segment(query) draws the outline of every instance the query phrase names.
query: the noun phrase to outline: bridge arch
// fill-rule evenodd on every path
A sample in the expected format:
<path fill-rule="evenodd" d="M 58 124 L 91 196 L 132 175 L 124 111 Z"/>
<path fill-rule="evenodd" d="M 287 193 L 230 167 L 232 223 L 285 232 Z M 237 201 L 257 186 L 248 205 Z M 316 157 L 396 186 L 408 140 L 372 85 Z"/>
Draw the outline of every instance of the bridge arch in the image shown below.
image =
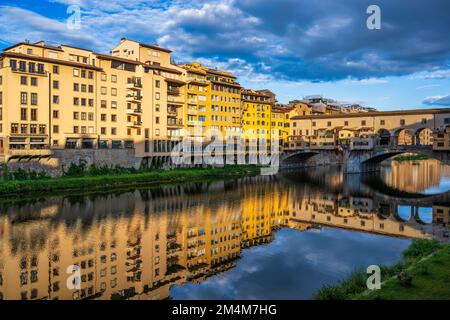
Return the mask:
<path fill-rule="evenodd" d="M 420 128 L 416 130 L 415 135 L 415 145 L 432 145 L 432 143 L 433 131 L 429 128 L 425 128 Z"/>
<path fill-rule="evenodd" d="M 301 161 L 307 160 L 319 154 L 319 152 L 309 151 L 295 151 L 297 152 L 293 152 L 285 154 L 281 157 L 280 161 L 280 165 L 286 166 L 295 165 L 296 165 L 303 162 Z"/>
<path fill-rule="evenodd" d="M 401 129 L 397 129 L 394 133 L 395 145 L 398 146 L 407 146 L 414 145 L 414 137 L 415 137 L 411 129 L 402 128 Z"/>

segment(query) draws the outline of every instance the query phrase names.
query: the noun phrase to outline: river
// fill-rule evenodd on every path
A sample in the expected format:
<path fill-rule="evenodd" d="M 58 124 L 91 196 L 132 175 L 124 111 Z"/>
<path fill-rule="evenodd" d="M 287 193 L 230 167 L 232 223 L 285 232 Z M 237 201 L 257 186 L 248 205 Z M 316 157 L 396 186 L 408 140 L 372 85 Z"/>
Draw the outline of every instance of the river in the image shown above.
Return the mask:
<path fill-rule="evenodd" d="M 335 283 L 356 269 L 375 264 L 395 264 L 413 239 L 434 239 L 449 242 L 450 169 L 433 160 L 411 162 L 393 162 L 383 165 L 380 172 L 362 175 L 344 175 L 340 168 L 324 167 L 285 172 L 274 175 L 212 182 L 171 185 L 139 190 L 125 190 L 95 194 L 37 197 L 24 200 L 3 200 L 0 205 L 0 299 L 305 299 L 309 299 L 322 285 Z M 73 273 L 75 265 L 80 271 Z"/>

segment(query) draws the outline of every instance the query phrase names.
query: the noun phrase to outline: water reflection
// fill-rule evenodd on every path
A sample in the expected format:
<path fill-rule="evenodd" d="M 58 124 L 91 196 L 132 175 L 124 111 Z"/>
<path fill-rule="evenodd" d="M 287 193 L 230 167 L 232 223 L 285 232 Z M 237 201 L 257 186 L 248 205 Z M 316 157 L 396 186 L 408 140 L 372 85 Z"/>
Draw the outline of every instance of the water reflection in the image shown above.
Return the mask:
<path fill-rule="evenodd" d="M 338 170 L 324 169 L 283 173 L 272 177 L 259 177 L 209 183 L 202 183 L 100 195 L 65 197 L 53 197 L 35 202 L 2 204 L 0 220 L 0 298 L 7 299 L 151 299 L 211 297 L 223 298 L 306 298 L 322 284 L 336 281 L 354 267 L 368 263 L 393 263 L 409 241 L 398 239 L 435 238 L 447 241 L 450 204 L 447 194 L 419 199 L 403 199 L 374 191 L 365 178 L 357 175 L 345 176 Z M 66 270 L 69 265 L 81 266 L 82 281 L 80 290 L 69 290 L 66 285 Z M 221 295 L 211 293 L 211 288 L 219 288 L 220 278 L 225 289 Z M 195 291 L 192 287 L 192 283 L 202 283 Z M 250 274 L 253 267 L 263 271 Z M 240 284 L 240 290 L 232 286 Z M 271 273 L 277 275 L 269 279 Z"/>

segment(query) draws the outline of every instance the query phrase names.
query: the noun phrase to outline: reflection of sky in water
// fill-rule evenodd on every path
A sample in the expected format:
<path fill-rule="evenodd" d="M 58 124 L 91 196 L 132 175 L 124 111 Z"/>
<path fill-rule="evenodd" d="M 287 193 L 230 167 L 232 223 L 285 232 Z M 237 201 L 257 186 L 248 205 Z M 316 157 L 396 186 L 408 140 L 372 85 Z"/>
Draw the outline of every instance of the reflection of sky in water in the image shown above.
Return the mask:
<path fill-rule="evenodd" d="M 311 230 L 304 232 L 284 228 L 275 234 L 275 240 L 270 244 L 243 250 L 241 259 L 237 261 L 236 267 L 223 273 L 211 277 L 205 281 L 197 284 L 189 283 L 171 288 L 171 296 L 175 299 L 309 299 L 322 285 L 335 283 L 344 278 L 354 269 L 360 267 L 365 268 L 372 264 L 392 264 L 400 260 L 402 251 L 406 249 L 410 242 L 409 240 L 388 237 L 339 229 L 325 228 L 321 230 Z"/>
<path fill-rule="evenodd" d="M 420 207 L 418 210 L 418 214 L 421 221 L 428 224 L 431 223 L 432 223 L 432 207 Z"/>
<path fill-rule="evenodd" d="M 432 207 L 420 207 L 417 209 L 418 217 L 423 223 L 429 224 L 432 223 L 433 210 Z M 397 208 L 397 215 L 404 221 L 408 221 L 411 219 L 411 215 L 413 214 L 416 209 L 415 207 L 404 205 L 398 205 Z"/>
<path fill-rule="evenodd" d="M 446 176 L 442 176 L 438 186 L 434 186 L 421 191 L 422 194 L 437 194 L 446 192 L 450 190 L 450 177 Z"/>
<path fill-rule="evenodd" d="M 398 205 L 397 209 L 397 213 L 400 218 L 405 221 L 409 221 L 411 217 L 411 212 L 412 208 L 411 206 L 399 205 Z"/>

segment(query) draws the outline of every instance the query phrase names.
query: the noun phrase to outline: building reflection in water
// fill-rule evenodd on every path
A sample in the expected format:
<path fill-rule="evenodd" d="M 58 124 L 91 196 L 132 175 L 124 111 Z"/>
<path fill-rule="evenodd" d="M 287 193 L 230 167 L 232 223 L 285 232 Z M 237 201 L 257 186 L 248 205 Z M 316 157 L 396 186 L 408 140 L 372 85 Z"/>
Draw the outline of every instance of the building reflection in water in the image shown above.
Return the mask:
<path fill-rule="evenodd" d="M 201 282 L 213 275 L 231 269 L 246 248 L 273 241 L 275 231 L 282 227 L 304 231 L 311 228 L 336 227 L 397 237 L 414 238 L 436 238 L 447 240 L 450 205 L 441 199 L 432 199 L 440 203 L 410 203 L 374 194 L 369 188 L 355 187 L 351 181 L 346 181 L 339 172 L 334 173 L 327 172 L 327 177 L 288 173 L 273 177 L 244 178 L 237 181 L 195 184 L 98 196 L 52 198 L 32 203 L 3 205 L 0 220 L 0 299 L 168 299 L 170 286 L 190 282 Z M 81 267 L 81 289 L 71 290 L 66 286 L 67 269 L 71 264 Z"/>

